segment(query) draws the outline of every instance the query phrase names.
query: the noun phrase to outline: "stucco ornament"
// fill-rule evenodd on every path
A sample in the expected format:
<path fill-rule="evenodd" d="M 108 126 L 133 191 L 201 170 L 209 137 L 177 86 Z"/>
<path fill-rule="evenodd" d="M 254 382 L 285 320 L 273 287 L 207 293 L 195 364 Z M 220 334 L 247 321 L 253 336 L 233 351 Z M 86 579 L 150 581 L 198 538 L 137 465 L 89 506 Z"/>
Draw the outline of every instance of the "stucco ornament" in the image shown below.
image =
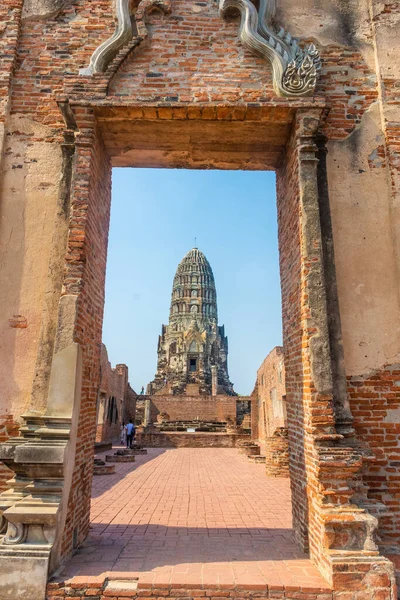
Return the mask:
<path fill-rule="evenodd" d="M 312 44 L 303 49 L 299 46 L 298 41 L 282 28 L 277 33 L 273 30 L 272 21 L 275 11 L 275 0 L 261 0 L 258 11 L 251 0 L 220 0 L 220 14 L 223 18 L 230 13 L 239 12 L 241 16 L 240 31 L 240 38 L 244 45 L 254 52 L 266 58 L 272 66 L 274 87 L 279 96 L 308 96 L 314 94 L 318 73 L 321 67 L 321 60 L 317 48 Z"/>
<path fill-rule="evenodd" d="M 140 0 L 133 20 L 130 8 L 130 0 L 116 0 L 116 9 L 117 23 L 113 35 L 97 47 L 93 53 L 90 60 L 89 66 L 79 70 L 80 75 L 91 75 L 105 72 L 112 61 L 123 47 L 133 41 L 138 45 L 147 37 L 148 33 L 145 23 L 145 17 L 150 10 L 158 9 L 167 15 L 171 10 L 171 5 L 170 0 Z"/>

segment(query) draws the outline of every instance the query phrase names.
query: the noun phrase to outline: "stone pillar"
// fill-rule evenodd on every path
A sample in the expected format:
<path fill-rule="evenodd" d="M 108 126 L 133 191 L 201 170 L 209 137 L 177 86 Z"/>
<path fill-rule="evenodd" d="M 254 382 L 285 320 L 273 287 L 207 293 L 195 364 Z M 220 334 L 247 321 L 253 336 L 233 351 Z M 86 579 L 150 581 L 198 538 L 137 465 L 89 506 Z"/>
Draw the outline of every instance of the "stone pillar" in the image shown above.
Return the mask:
<path fill-rule="evenodd" d="M 151 400 L 150 398 L 146 398 L 145 402 L 144 417 L 144 426 L 147 427 L 151 425 L 152 425 L 151 420 Z"/>
<path fill-rule="evenodd" d="M 218 379 L 217 366 L 213 365 L 211 367 L 212 387 L 212 396 L 216 396 L 218 392 Z"/>

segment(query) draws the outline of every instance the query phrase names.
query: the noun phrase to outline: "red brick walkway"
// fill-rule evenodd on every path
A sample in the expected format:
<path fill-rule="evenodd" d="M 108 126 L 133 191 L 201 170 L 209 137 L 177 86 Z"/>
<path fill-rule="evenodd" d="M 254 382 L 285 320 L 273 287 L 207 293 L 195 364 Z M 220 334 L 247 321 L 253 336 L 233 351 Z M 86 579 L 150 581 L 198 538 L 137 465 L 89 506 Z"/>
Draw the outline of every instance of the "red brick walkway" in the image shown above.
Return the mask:
<path fill-rule="evenodd" d="M 147 456 L 136 457 L 136 463 L 116 464 L 116 475 L 94 477 L 91 520 L 92 524 L 91 532 L 84 546 L 70 561 L 61 574 L 62 579 L 79 578 L 75 582 L 94 576 L 103 579 L 109 571 L 114 576 L 139 577 L 139 584 L 168 585 L 274 585 L 327 588 L 326 584 L 308 558 L 296 550 L 292 537 L 289 480 L 266 478 L 264 465 L 250 463 L 234 449 L 181 449 L 150 449 Z"/>

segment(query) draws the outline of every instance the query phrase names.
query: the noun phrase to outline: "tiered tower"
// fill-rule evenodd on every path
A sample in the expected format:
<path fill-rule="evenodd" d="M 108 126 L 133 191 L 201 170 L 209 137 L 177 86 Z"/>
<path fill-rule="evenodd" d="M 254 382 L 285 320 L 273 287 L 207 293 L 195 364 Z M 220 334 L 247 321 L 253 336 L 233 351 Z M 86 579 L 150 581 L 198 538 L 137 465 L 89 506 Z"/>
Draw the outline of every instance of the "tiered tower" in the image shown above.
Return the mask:
<path fill-rule="evenodd" d="M 217 300 L 214 276 L 210 265 L 204 254 L 196 248 L 192 248 L 179 264 L 174 278 L 170 310 L 169 325 L 162 325 L 162 333 L 159 338 L 157 372 L 155 378 L 148 386 L 148 393 L 192 394 L 196 393 L 205 394 L 218 393 L 234 395 L 233 386 L 229 379 L 227 366 L 228 342 L 224 332 L 224 326 L 218 326 Z"/>

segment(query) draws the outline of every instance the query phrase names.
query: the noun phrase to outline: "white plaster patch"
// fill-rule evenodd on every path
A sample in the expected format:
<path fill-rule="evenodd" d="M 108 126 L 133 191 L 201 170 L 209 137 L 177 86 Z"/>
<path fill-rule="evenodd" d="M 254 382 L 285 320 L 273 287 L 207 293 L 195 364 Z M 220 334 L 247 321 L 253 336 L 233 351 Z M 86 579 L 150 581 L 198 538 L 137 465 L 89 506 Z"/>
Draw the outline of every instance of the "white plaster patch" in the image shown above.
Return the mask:
<path fill-rule="evenodd" d="M 138 584 L 138 580 L 124 580 L 109 580 L 106 585 L 105 590 L 110 591 L 116 592 L 125 591 L 133 591 L 137 589 Z"/>
<path fill-rule="evenodd" d="M 400 408 L 395 408 L 397 409 L 389 409 L 386 411 L 386 415 L 384 419 L 385 422 L 390 423 L 400 423 Z"/>

